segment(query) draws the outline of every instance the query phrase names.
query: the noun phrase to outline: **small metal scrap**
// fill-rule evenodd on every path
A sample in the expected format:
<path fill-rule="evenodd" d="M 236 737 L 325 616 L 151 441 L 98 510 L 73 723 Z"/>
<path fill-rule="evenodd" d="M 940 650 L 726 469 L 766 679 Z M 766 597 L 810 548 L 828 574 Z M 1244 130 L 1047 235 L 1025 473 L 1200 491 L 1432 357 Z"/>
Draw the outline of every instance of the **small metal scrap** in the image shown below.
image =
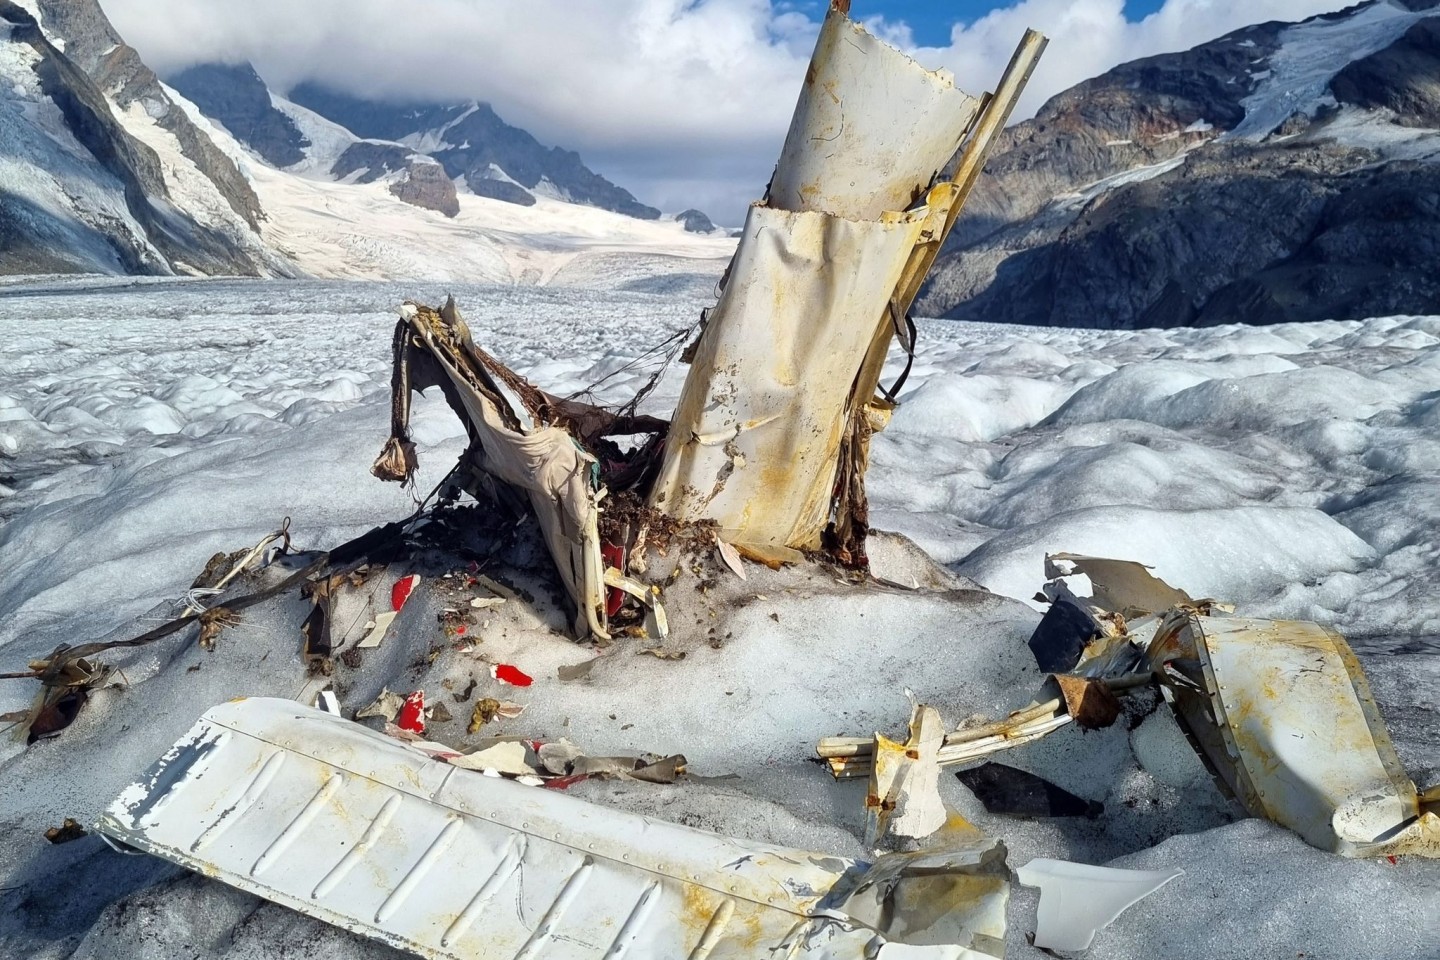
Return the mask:
<path fill-rule="evenodd" d="M 59 845 L 79 839 L 87 835 L 85 830 L 74 818 L 65 818 L 61 827 L 52 827 L 46 830 L 44 836 L 52 844 Z"/>

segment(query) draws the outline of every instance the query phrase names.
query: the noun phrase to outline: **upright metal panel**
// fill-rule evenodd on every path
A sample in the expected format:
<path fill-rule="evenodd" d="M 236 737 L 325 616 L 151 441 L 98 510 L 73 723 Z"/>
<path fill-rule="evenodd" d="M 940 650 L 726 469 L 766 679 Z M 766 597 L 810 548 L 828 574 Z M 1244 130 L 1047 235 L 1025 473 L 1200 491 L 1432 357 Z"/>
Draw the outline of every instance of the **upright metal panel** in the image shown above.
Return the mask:
<path fill-rule="evenodd" d="M 827 521 L 844 424 L 843 409 L 873 333 L 875 318 L 883 311 L 928 217 L 928 210 L 888 216 L 878 221 L 851 221 L 816 213 L 794 213 L 757 205 L 750 209 L 730 282 L 711 316 L 677 406 L 664 462 L 650 499 L 656 507 L 681 520 L 715 519 L 727 540 L 743 544 L 816 548 Z"/>
<path fill-rule="evenodd" d="M 823 24 L 770 188 L 769 205 L 783 210 L 821 212 L 856 220 L 876 220 L 885 212 L 906 210 L 923 197 L 940 171 L 953 158 L 981 103 L 957 87 L 947 71 L 927 71 L 904 53 L 874 37 L 840 11 L 832 8 Z"/>

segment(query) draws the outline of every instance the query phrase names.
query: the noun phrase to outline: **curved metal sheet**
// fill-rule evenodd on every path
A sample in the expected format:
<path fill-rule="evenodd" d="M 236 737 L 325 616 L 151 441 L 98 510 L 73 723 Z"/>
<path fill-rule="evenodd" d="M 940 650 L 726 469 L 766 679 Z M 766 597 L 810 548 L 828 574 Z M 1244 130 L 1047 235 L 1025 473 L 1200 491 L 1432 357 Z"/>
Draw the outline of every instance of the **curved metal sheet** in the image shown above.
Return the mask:
<path fill-rule="evenodd" d="M 876 38 L 839 11 L 831 9 L 822 27 L 770 189 L 769 205 L 783 210 L 822 212 L 857 220 L 877 220 L 884 212 L 906 210 L 927 193 L 937 175 L 954 156 L 979 107 L 979 101 L 956 87 L 948 71 L 927 71 L 904 53 Z"/>

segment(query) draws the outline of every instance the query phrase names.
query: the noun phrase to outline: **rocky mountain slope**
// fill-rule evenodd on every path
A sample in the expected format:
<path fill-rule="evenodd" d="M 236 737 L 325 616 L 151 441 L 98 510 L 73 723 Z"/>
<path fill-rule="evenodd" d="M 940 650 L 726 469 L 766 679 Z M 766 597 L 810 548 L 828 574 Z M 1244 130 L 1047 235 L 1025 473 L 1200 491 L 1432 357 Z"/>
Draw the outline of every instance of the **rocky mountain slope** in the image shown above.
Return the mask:
<path fill-rule="evenodd" d="M 477 107 L 436 108 L 428 119 L 402 109 L 375 105 L 372 112 L 419 132 L 390 139 L 364 136 L 270 91 L 254 71 L 242 66 L 189 70 L 176 79 L 208 106 L 209 117 L 183 93 L 160 81 L 112 27 L 96 0 L 0 0 L 0 276 L 45 273 L 254 275 L 538 284 L 623 283 L 657 274 L 710 288 L 734 245 L 719 230 L 696 235 L 584 168 L 576 155 L 541 147 L 525 133 L 492 120 L 502 137 L 480 151 L 520 172 L 513 176 L 495 163 L 467 177 L 453 176 L 433 151 L 454 165 L 479 142 L 471 117 L 491 115 Z M 445 128 L 472 131 L 448 142 Z"/>
<path fill-rule="evenodd" d="M 526 131 L 507 124 L 487 104 L 391 104 L 365 99 L 309 82 L 300 84 L 286 97 L 275 96 L 250 64 L 205 64 L 193 66 L 168 77 L 169 83 L 271 166 L 349 182 L 370 183 L 382 179 L 397 198 L 454 217 L 458 211 L 457 187 L 474 195 L 533 207 L 537 196 L 592 206 L 642 219 L 659 219 L 660 211 L 639 202 L 632 194 L 590 170 L 575 152 L 544 146 Z M 329 129 L 312 136 L 317 124 Z"/>
<path fill-rule="evenodd" d="M 94 0 L 29 0 L 28 6 L 0 1 L 0 155 L 0 274 L 91 271 L 165 275 L 176 273 L 287 274 L 286 261 L 266 249 L 258 234 L 262 214 L 257 196 L 233 162 L 211 142 L 127 45 L 123 44 Z"/>
<path fill-rule="evenodd" d="M 168 83 L 272 167 L 325 176 L 354 183 L 385 182 L 391 194 L 411 204 L 453 217 L 460 211 L 454 184 L 437 161 L 392 140 L 364 140 L 342 127 L 273 95 L 251 64 L 210 64 L 195 65 L 171 76 Z"/>
<path fill-rule="evenodd" d="M 1440 311 L 1440 272 L 1432 269 L 1440 245 L 1440 9 L 1432 0 L 1375 0 L 1295 25 L 1268 23 L 1249 27 L 1185 52 L 1136 60 L 1066 91 L 1046 103 L 1034 118 L 1006 131 L 916 312 L 972 320 L 1091 327 L 1135 327 L 1278 322 Z"/>
<path fill-rule="evenodd" d="M 641 203 L 629 192 L 590 170 L 575 152 L 540 144 L 532 135 L 503 121 L 487 103 L 472 102 L 454 105 L 432 104 L 389 104 L 360 98 L 314 83 L 304 83 L 291 90 L 287 98 L 348 129 L 360 137 L 399 142 L 440 162 L 450 177 L 461 181 L 475 194 L 529 205 L 535 195 L 590 205 L 642 219 L 658 219 L 661 211 Z"/>

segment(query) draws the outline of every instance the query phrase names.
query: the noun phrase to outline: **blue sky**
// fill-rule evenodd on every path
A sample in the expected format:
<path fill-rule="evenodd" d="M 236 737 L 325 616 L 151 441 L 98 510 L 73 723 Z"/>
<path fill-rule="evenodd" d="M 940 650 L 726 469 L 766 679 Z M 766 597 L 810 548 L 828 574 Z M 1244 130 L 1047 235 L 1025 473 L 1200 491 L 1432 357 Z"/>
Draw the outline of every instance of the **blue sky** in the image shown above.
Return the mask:
<path fill-rule="evenodd" d="M 988 0 L 852 0 L 852 14 L 857 20 L 879 15 L 892 22 L 905 21 L 910 27 L 916 42 L 923 46 L 943 47 L 951 43 L 950 28 L 955 23 L 971 24 L 993 9 L 1014 7 L 1014 0 L 1003 2 Z M 1162 7 L 1162 0 L 1125 0 L 1124 9 L 1126 19 L 1134 23 Z M 779 5 L 806 14 L 818 21 L 828 7 L 828 0 L 792 0 Z"/>

